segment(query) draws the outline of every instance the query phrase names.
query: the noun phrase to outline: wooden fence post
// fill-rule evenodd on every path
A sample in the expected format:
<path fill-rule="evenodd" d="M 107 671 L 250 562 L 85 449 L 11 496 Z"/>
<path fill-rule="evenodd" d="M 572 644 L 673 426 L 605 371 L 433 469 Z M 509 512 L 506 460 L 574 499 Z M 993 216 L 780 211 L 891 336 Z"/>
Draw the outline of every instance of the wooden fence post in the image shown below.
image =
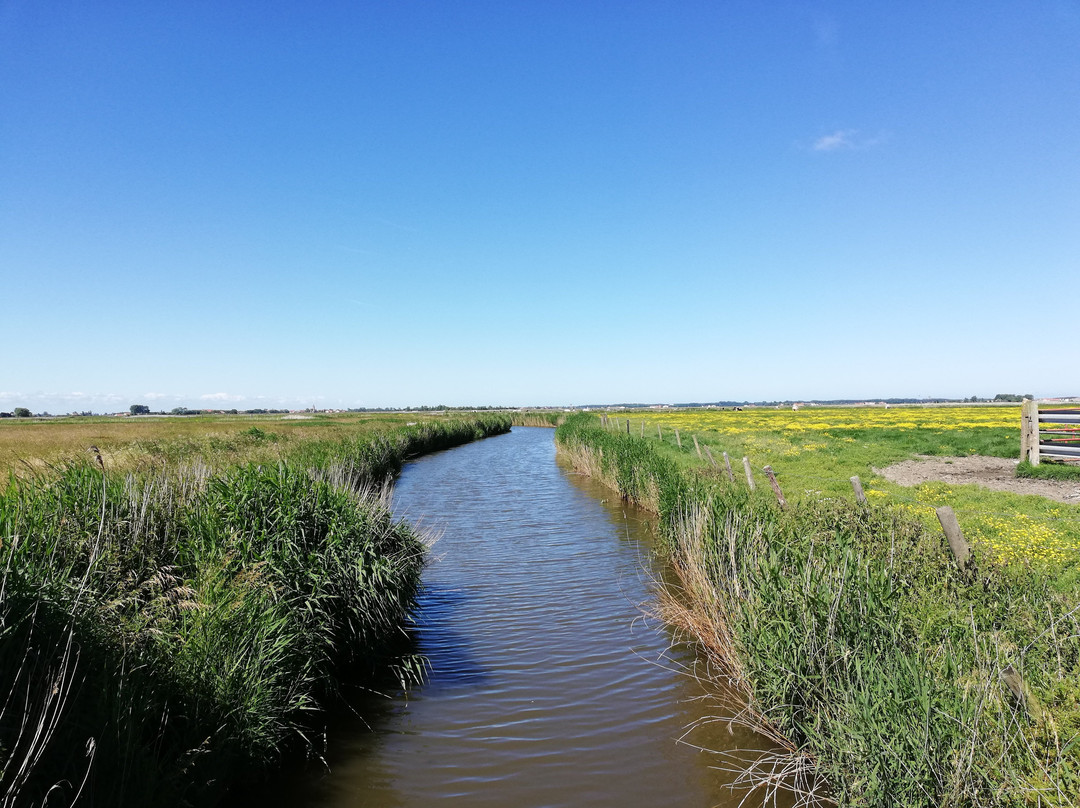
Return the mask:
<path fill-rule="evenodd" d="M 702 453 L 696 434 L 694 434 L 693 439 L 697 455 L 700 459 L 704 459 Z"/>
<path fill-rule="evenodd" d="M 703 447 L 709 463 L 712 468 L 719 468 L 712 454 L 708 445 L 706 445 Z"/>
<path fill-rule="evenodd" d="M 767 477 L 777 497 L 781 510 L 786 509 L 786 502 L 772 468 L 771 465 L 766 465 L 763 470 Z"/>
<path fill-rule="evenodd" d="M 750 464 L 748 457 L 744 456 L 743 459 L 743 463 L 747 481 L 749 489 L 753 492 L 756 488 Z"/>
<path fill-rule="evenodd" d="M 971 555 L 970 547 L 964 539 L 954 512 L 950 506 L 941 506 L 936 509 L 937 516 L 956 559 L 961 571 L 964 572 Z"/>
<path fill-rule="evenodd" d="M 734 482 L 735 478 L 732 469 L 729 457 L 726 451 L 723 454 L 724 462 L 726 470 L 727 475 L 730 482 Z"/>
<path fill-rule="evenodd" d="M 857 502 L 861 505 L 867 505 L 867 499 L 863 490 L 860 479 L 857 474 L 850 478 Z"/>
<path fill-rule="evenodd" d="M 663 441 L 662 429 L 660 424 L 658 422 L 657 426 L 658 434 L 658 440 Z"/>
<path fill-rule="evenodd" d="M 680 449 L 682 447 L 679 429 L 676 426 L 675 430 L 675 436 L 677 445 Z"/>
<path fill-rule="evenodd" d="M 626 433 L 629 437 L 630 433 L 630 419 L 626 417 L 625 425 L 626 429 Z"/>
<path fill-rule="evenodd" d="M 645 423 L 644 418 L 641 422 L 640 435 L 641 438 L 644 438 L 645 432 Z"/>
<path fill-rule="evenodd" d="M 1039 455 L 1039 420 L 1038 403 L 1031 399 L 1023 399 L 1021 407 L 1021 459 L 1026 460 L 1033 465 L 1038 465 L 1040 460 Z"/>
<path fill-rule="evenodd" d="M 1011 664 L 1000 671 L 999 675 L 1001 680 L 1013 695 L 1023 709 L 1027 712 L 1028 716 L 1037 722 L 1043 722 L 1044 714 L 1040 703 L 1033 695 L 1020 675 Z"/>

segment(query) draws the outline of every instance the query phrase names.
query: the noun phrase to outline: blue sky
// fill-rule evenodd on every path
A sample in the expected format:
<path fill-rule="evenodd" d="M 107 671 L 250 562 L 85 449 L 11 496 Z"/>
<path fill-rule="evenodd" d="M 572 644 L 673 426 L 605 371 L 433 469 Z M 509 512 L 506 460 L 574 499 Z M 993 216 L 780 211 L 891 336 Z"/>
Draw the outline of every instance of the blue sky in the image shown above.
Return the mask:
<path fill-rule="evenodd" d="M 0 2 L 0 406 L 59 412 L 150 406 L 318 407 L 625 402 L 993 395 L 1002 392 L 1080 395 L 1080 322 L 1073 303 L 1080 278 L 1080 2 L 633 2 L 65 2 Z"/>

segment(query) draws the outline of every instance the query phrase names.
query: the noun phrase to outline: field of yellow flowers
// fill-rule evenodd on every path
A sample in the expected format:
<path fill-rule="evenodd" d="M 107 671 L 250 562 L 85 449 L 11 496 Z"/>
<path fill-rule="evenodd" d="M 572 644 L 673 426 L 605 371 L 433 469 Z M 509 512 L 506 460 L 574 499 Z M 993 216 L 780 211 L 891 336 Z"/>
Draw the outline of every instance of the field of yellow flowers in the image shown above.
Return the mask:
<path fill-rule="evenodd" d="M 934 508 L 948 504 L 956 511 L 966 537 L 982 555 L 1000 561 L 1059 566 L 1080 560 L 1080 506 L 1066 505 L 1040 497 L 990 491 L 977 486 L 925 483 L 910 489 L 888 482 L 875 471 L 918 455 L 951 456 L 980 455 L 1019 458 L 1019 406 L 804 407 L 795 410 L 762 408 L 610 411 L 610 419 L 618 418 L 624 430 L 628 418 L 632 434 L 661 441 L 682 463 L 700 465 L 692 438 L 710 449 L 721 465 L 721 452 L 727 451 L 740 478 L 742 456 L 748 457 L 754 470 L 772 466 L 788 499 L 854 496 L 849 478 L 858 474 L 869 497 L 911 510 L 929 523 L 936 523 Z"/>

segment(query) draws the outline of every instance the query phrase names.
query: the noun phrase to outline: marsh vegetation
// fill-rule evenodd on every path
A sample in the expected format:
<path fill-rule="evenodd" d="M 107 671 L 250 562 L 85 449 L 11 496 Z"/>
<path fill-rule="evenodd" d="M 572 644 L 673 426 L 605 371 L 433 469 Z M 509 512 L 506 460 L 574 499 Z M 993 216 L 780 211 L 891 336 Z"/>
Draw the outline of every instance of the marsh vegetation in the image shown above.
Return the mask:
<path fill-rule="evenodd" d="M 393 518 L 386 501 L 387 483 L 407 457 L 509 430 L 509 418 L 491 415 L 472 419 L 431 419 L 410 425 L 369 422 L 358 429 L 340 421 L 303 427 L 225 424 L 210 419 L 199 432 L 139 434 L 75 453 L 66 436 L 47 467 L 19 466 L 0 495 L 0 781 L 5 805 L 68 805 L 76 800 L 117 806 L 208 804 L 245 778 L 287 757 L 318 754 L 325 709 L 339 698 L 339 682 L 411 677 L 417 662 L 396 647 L 412 605 L 425 555 L 424 539 L 412 526 Z"/>
<path fill-rule="evenodd" d="M 1008 558 L 988 542 L 975 541 L 975 563 L 961 572 L 940 533 L 912 508 L 880 496 L 858 506 L 840 473 L 822 474 L 846 485 L 797 493 L 785 510 L 767 485 L 754 490 L 697 457 L 684 433 L 684 447 L 601 425 L 593 415 L 571 418 L 556 434 L 562 451 L 582 470 L 657 513 L 667 550 L 682 574 L 682 590 L 668 601 L 667 613 L 712 652 L 717 674 L 740 689 L 747 703 L 735 716 L 773 734 L 787 751 L 748 770 L 744 776 L 791 791 L 808 803 L 854 805 L 1074 805 L 1080 798 L 1080 616 L 1076 552 L 1036 560 Z M 961 453 L 1006 443 L 991 434 L 970 445 L 956 434 L 947 451 Z M 826 452 L 846 473 L 841 447 L 852 434 L 842 434 L 807 452 Z M 898 448 L 874 447 L 865 432 L 854 439 L 862 453 L 897 456 Z M 917 434 L 907 451 L 926 451 Z"/>

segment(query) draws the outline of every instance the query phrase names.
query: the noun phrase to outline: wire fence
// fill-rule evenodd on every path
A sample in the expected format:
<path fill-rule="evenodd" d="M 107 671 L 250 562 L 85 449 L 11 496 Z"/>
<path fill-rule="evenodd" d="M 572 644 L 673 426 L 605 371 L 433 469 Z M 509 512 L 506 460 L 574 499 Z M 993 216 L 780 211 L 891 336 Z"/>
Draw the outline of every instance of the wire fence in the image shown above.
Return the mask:
<path fill-rule="evenodd" d="M 1080 534 L 1080 511 L 1046 514 L 990 509 L 969 505 L 931 489 L 923 496 L 907 492 L 919 489 L 894 483 L 887 488 L 871 480 L 863 482 L 858 476 L 848 477 L 778 472 L 769 464 L 754 462 L 747 456 L 737 454 L 733 456 L 714 444 L 707 443 L 696 433 L 683 433 L 677 428 L 670 426 L 665 436 L 663 424 L 658 422 L 648 425 L 645 419 L 635 419 L 633 425 L 629 418 L 604 415 L 600 416 L 602 426 L 641 439 L 651 438 L 695 455 L 708 467 L 736 482 L 755 488 L 764 475 L 783 508 L 788 506 L 785 487 L 789 496 L 813 495 L 818 498 L 832 498 L 844 496 L 841 492 L 845 486 L 857 502 L 866 503 L 872 499 L 895 505 L 905 506 L 928 516 L 935 514 L 951 543 L 946 520 L 956 521 L 953 508 L 969 527 L 980 530 L 992 519 L 1026 526 L 1039 525 L 1051 530 L 1058 529 Z M 1080 480 L 1076 480 L 1078 499 L 1076 504 L 1047 500 L 1049 507 L 1075 508 L 1080 502 Z M 921 482 L 949 485 L 968 485 L 964 482 L 925 480 Z"/>

